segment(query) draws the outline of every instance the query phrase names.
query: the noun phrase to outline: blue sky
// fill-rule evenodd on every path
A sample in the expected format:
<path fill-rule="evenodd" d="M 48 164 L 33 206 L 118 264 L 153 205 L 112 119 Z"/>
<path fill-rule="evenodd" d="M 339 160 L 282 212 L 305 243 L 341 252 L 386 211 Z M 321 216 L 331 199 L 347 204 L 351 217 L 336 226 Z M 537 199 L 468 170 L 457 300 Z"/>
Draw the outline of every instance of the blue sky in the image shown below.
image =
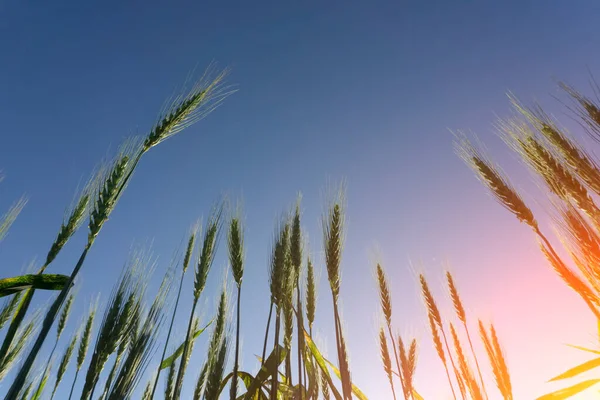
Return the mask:
<path fill-rule="evenodd" d="M 80 2 L 33 3 L 5 1 L 0 4 L 0 136 L 0 166 L 7 178 L 0 185 L 0 206 L 5 209 L 24 192 L 31 200 L 0 247 L 3 276 L 19 274 L 35 256 L 40 263 L 58 229 L 66 206 L 71 202 L 78 183 L 86 179 L 99 160 L 113 153 L 124 138 L 149 131 L 165 98 L 173 94 L 196 65 L 198 73 L 213 60 L 233 69 L 229 79 L 240 90 L 208 118 L 148 154 L 91 252 L 81 276 L 78 301 L 72 321 L 78 321 L 94 293 L 107 297 L 133 245 L 152 245 L 152 253 L 159 257 L 159 273 L 181 247 L 190 226 L 223 194 L 243 200 L 247 231 L 247 257 L 242 316 L 244 368 L 254 369 L 268 310 L 267 266 L 275 217 L 292 205 L 299 190 L 303 195 L 303 221 L 318 268 L 323 268 L 320 220 L 327 183 L 347 179 L 348 227 L 341 298 L 355 382 L 372 398 L 390 398 L 375 339 L 379 321 L 373 272 L 374 252 L 382 259 L 391 279 L 396 326 L 404 335 L 416 335 L 422 342 L 418 375 L 425 398 L 438 398 L 447 392 L 427 334 L 423 309 L 416 290 L 414 271 L 426 271 L 437 289 L 442 277 L 442 261 L 448 260 L 473 310 L 495 322 L 506 338 L 508 358 L 514 355 L 516 373 L 531 370 L 527 360 L 538 360 L 546 345 L 561 351 L 563 342 L 589 338 L 594 322 L 583 318 L 577 331 L 559 324 L 560 316 L 584 308 L 548 270 L 529 231 L 493 202 L 453 152 L 449 128 L 474 130 L 488 143 L 491 151 L 528 194 L 536 194 L 524 169 L 518 165 L 490 130 L 495 116 L 508 113 L 507 89 L 529 100 L 536 96 L 552 110 L 560 109 L 550 95 L 556 92 L 552 77 L 559 77 L 587 90 L 587 68 L 599 68 L 596 1 L 575 2 L 543 1 L 466 2 L 301 2 L 106 2 L 95 4 Z M 316 329 L 324 347 L 332 349 L 330 297 L 322 271 Z M 514 384 L 518 398 L 531 398 L 561 366 L 545 364 L 531 376 Z M 204 297 L 207 316 L 212 312 L 227 262 L 223 244 Z M 75 262 L 85 237 L 77 236 L 51 267 L 50 272 L 67 273 Z M 531 285 L 564 294 L 560 303 L 536 302 Z M 523 300 L 521 307 L 502 307 L 497 300 L 508 290 Z M 542 324 L 555 332 L 551 338 L 538 340 Z M 531 313 L 550 314 L 554 316 L 527 319 Z M 512 321 L 528 324 L 516 330 Z M 192 365 L 189 376 L 194 376 L 199 365 Z M 190 301 L 190 275 L 185 300 Z M 541 383 L 531 389 L 529 379 Z"/>

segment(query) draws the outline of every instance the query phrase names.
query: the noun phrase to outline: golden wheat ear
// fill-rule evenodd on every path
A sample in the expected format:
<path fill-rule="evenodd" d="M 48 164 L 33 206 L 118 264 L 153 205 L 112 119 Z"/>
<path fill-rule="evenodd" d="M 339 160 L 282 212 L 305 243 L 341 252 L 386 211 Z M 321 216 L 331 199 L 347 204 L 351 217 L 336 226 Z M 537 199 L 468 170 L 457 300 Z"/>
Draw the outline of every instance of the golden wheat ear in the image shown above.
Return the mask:
<path fill-rule="evenodd" d="M 456 139 L 454 143 L 456 152 L 475 173 L 479 179 L 490 191 L 499 203 L 515 215 L 521 222 L 525 222 L 536 230 L 538 225 L 532 213 L 516 190 L 500 172 L 496 166 L 483 155 L 483 152 L 475 148 L 469 141 L 464 134 L 459 132 L 455 134 Z"/>
<path fill-rule="evenodd" d="M 388 378 L 394 399 L 396 399 L 395 389 L 393 383 L 392 368 L 391 359 L 387 343 L 387 339 L 384 332 L 384 328 L 380 328 L 379 335 L 379 339 L 381 360 L 383 365 L 384 371 Z"/>
<path fill-rule="evenodd" d="M 577 174 L 595 193 L 600 194 L 600 170 L 594 157 L 589 153 L 575 140 L 567 135 L 564 130 L 558 127 L 557 123 L 538 106 L 532 108 L 528 108 L 520 104 L 514 96 L 510 98 L 513 106 L 552 146 L 557 153 L 558 153 L 574 174 Z"/>

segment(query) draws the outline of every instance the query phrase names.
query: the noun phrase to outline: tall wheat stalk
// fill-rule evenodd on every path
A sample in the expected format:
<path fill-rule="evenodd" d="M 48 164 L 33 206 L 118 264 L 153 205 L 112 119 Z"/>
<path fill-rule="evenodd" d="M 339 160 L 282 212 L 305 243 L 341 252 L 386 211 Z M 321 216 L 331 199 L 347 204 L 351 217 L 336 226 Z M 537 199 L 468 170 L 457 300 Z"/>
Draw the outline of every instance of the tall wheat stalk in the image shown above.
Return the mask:
<path fill-rule="evenodd" d="M 458 362 L 458 370 L 466 387 L 468 390 L 470 395 L 473 400 L 483 400 L 483 395 L 480 387 L 473 374 L 465 356 L 460 341 L 453 324 L 450 322 L 450 329 Z"/>
<path fill-rule="evenodd" d="M 456 400 L 456 395 L 449 372 L 447 361 L 445 354 L 443 345 L 439 333 L 441 329 L 443 335 L 441 316 L 424 276 L 421 274 L 419 278 L 420 282 L 422 295 L 425 302 L 430 327 L 434 344 L 438 355 L 444 366 L 447 377 L 452 393 L 454 399 Z M 452 357 L 448 349 L 448 355 L 453 369 L 456 371 Z M 446 348 L 449 349 L 445 336 Z"/>
<path fill-rule="evenodd" d="M 236 331 L 235 356 L 232 381 L 230 389 L 230 400 L 237 400 L 239 360 L 241 305 L 241 290 L 244 268 L 244 250 L 243 229 L 239 217 L 235 217 L 231 219 L 229 226 L 228 239 L 229 261 L 231 265 L 232 272 L 237 288 L 236 323 Z"/>
<path fill-rule="evenodd" d="M 194 249 L 197 233 L 198 235 L 198 229 L 194 228 L 188 240 L 186 251 L 184 257 L 177 295 L 174 307 L 172 312 L 171 319 L 163 348 L 159 365 L 152 385 L 150 394 L 149 395 L 150 399 L 153 399 L 156 391 L 161 370 L 161 366 L 165 358 L 167 349 L 172 331 L 173 326 L 180 299 L 183 284 L 185 275 L 190 263 Z"/>
<path fill-rule="evenodd" d="M 223 206 L 221 205 L 214 209 L 206 224 L 204 233 L 202 249 L 199 256 L 199 260 L 196 267 L 194 285 L 193 301 L 189 319 L 184 347 L 175 384 L 173 399 L 178 400 L 182 389 L 185 370 L 184 364 L 190 348 L 191 332 L 197 304 L 201 294 L 206 284 L 208 274 L 212 266 L 217 248 L 219 235 L 221 230 Z"/>
<path fill-rule="evenodd" d="M 207 400 L 218 400 L 221 389 L 221 383 L 225 366 L 227 351 L 228 351 L 227 324 L 227 312 L 228 308 L 227 291 L 224 287 L 221 293 L 218 308 L 215 327 L 209 343 L 206 364 L 206 368 L 204 384 L 204 398 Z"/>
<path fill-rule="evenodd" d="M 493 325 L 490 328 L 490 335 L 486 330 L 482 322 L 478 320 L 479 324 L 480 335 L 487 353 L 498 388 L 502 395 L 504 400 L 511 400 L 513 399 L 510 375 L 495 331 Z"/>
<path fill-rule="evenodd" d="M 83 326 L 83 331 L 81 339 L 79 345 L 78 349 L 78 353 L 76 361 L 76 372 L 73 379 L 69 396 L 69 400 L 71 400 L 76 382 L 77 382 L 78 376 L 81 369 L 85 360 L 89 345 L 93 328 L 93 325 L 96 313 L 97 307 L 97 302 L 93 302 L 84 325 Z"/>
<path fill-rule="evenodd" d="M 289 256 L 289 244 L 290 226 L 288 220 L 284 219 L 278 224 L 280 228 L 276 231 L 271 262 L 270 275 L 270 282 L 271 296 L 275 312 L 275 329 L 274 342 L 275 358 L 279 361 L 279 339 L 281 320 L 283 305 L 286 300 L 285 296 L 286 292 L 286 276 L 286 260 Z M 278 363 L 270 372 L 271 376 L 271 400 L 277 400 L 277 394 L 279 384 L 278 369 Z"/>
<path fill-rule="evenodd" d="M 401 365 L 401 374 L 404 380 L 405 392 L 405 398 L 409 397 L 414 400 L 415 396 L 414 391 L 415 393 L 413 382 L 416 369 L 417 359 L 417 343 L 416 338 L 412 340 L 407 352 L 402 339 L 399 335 L 398 338 L 398 343 Z"/>
<path fill-rule="evenodd" d="M 297 338 L 298 385 L 299 389 L 299 399 L 302 400 L 304 395 L 303 382 L 303 363 L 304 345 L 302 333 L 304 329 L 302 299 L 301 294 L 300 281 L 302 261 L 302 233 L 300 223 L 300 198 L 295 208 L 292 225 L 290 250 L 292 266 L 294 271 L 296 294 L 296 302 L 297 308 L 296 312 L 298 333 Z"/>
<path fill-rule="evenodd" d="M 387 339 L 384 332 L 383 328 L 380 328 L 379 337 L 381 356 L 382 361 L 384 369 L 389 381 L 394 400 L 396 399 L 395 389 L 394 387 L 392 373 L 391 360 L 390 355 L 387 344 Z"/>
<path fill-rule="evenodd" d="M 323 236 L 325 252 L 326 267 L 332 296 L 333 305 L 336 343 L 339 367 L 341 378 L 343 396 L 345 400 L 352 398 L 352 386 L 345 342 L 342 331 L 341 322 L 338 305 L 341 276 L 340 265 L 344 239 L 344 225 L 343 192 L 341 188 L 338 194 L 323 219 Z"/>
<path fill-rule="evenodd" d="M 288 243 L 286 244 L 285 269 L 283 284 L 283 292 L 282 311 L 284 330 L 283 341 L 286 352 L 285 361 L 285 369 L 286 383 L 293 388 L 292 375 L 291 354 L 294 325 L 294 307 L 293 303 L 294 299 L 294 292 L 296 279 L 294 273 L 294 268 L 291 257 L 291 223 L 290 225 L 290 233 L 288 236 Z"/>
<path fill-rule="evenodd" d="M 385 273 L 380 263 L 376 264 L 376 270 L 379 293 L 379 297 L 381 306 L 389 336 L 391 341 L 396 363 L 398 370 L 398 375 L 400 379 L 402 392 L 405 400 L 408 400 L 409 394 L 405 383 L 405 379 L 403 375 L 400 361 L 396 345 L 392 331 L 391 325 L 392 311 L 392 305 L 391 296 Z M 394 393 L 394 398 L 396 398 L 393 386 L 393 382 L 390 378 L 390 382 L 392 385 L 392 390 Z"/>
<path fill-rule="evenodd" d="M 50 399 L 51 400 L 54 398 L 57 389 L 66 371 L 71 358 L 78 338 L 78 334 L 74 334 L 71 340 L 62 357 L 58 368 L 56 374 L 56 378 L 55 382 Z"/>
<path fill-rule="evenodd" d="M 467 319 L 466 312 L 463 305 L 453 278 L 451 273 L 448 270 L 446 273 L 447 282 L 453 304 L 458 318 L 461 322 L 463 326 L 466 333 L 470 349 L 472 354 L 475 361 L 477 371 L 483 394 L 487 400 L 488 396 L 485 387 L 485 385 L 478 360 L 476 353 L 474 349 L 470 334 L 467 323 Z"/>

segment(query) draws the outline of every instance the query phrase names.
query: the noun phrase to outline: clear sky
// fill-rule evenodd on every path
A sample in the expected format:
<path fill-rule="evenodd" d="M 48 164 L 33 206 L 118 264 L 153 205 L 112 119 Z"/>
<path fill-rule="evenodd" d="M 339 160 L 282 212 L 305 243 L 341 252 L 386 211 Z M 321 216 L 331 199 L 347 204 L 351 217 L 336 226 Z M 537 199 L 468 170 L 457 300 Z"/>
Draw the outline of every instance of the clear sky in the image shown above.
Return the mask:
<path fill-rule="evenodd" d="M 596 325 L 581 301 L 564 286 L 544 262 L 531 232 L 492 200 L 454 153 L 448 128 L 475 130 L 531 200 L 538 193 L 525 171 L 491 131 L 495 115 L 506 115 L 509 109 L 505 93 L 510 89 L 527 101 L 536 96 L 552 110 L 561 110 L 549 94 L 555 93 L 554 76 L 587 90 L 588 66 L 596 75 L 600 65 L 598 19 L 600 7 L 596 1 L 267 2 L 189 1 L 32 2 L 0 1 L 0 166 L 7 178 L 0 185 L 0 209 L 4 210 L 24 192 L 30 202 L 0 247 L 1 276 L 17 275 L 35 258 L 41 263 L 78 185 L 102 158 L 111 154 L 125 137 L 149 131 L 165 98 L 177 89 L 195 65 L 200 71 L 213 60 L 232 69 L 230 80 L 240 90 L 208 118 L 148 154 L 92 250 L 80 277 L 78 300 L 71 322 L 78 322 L 96 292 L 107 298 L 133 245 L 150 245 L 159 262 L 158 276 L 169 263 L 173 253 L 181 247 L 190 226 L 224 193 L 243 200 L 247 227 L 247 261 L 242 304 L 243 368 L 255 369 L 268 310 L 267 266 L 275 217 L 293 205 L 298 190 L 303 193 L 303 222 L 318 269 L 324 266 L 319 218 L 323 208 L 323 191 L 329 181 L 347 180 L 348 226 L 341 294 L 353 378 L 371 399 L 392 398 L 380 362 L 376 335 L 380 321 L 373 271 L 373 260 L 382 259 L 391 281 L 395 327 L 406 336 L 415 335 L 421 342 L 416 388 L 429 400 L 448 398 L 449 392 L 429 338 L 424 311 L 417 290 L 415 272 L 426 272 L 445 312 L 450 312 L 441 284 L 444 261 L 449 262 L 471 313 L 496 324 L 513 375 L 515 399 L 529 399 L 556 387 L 543 382 L 585 357 L 562 344 L 592 344 Z M 320 286 L 316 331 L 322 347 L 332 349 L 331 299 L 323 270 Z M 206 316 L 212 313 L 227 262 L 223 243 L 203 299 Z M 65 274 L 73 267 L 85 237 L 77 235 L 48 271 Z M 190 275 L 176 333 L 182 338 L 192 279 Z M 196 377 L 203 346 L 199 345 L 188 376 Z M 40 294 L 39 303 L 50 298 Z"/>

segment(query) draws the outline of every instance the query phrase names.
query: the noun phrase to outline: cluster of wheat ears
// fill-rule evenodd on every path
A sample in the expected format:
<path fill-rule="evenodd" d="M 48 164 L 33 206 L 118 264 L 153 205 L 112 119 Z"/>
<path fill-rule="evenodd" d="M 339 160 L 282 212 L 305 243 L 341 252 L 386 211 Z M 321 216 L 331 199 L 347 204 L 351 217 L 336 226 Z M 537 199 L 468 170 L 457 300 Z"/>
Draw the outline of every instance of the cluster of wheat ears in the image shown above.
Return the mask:
<path fill-rule="evenodd" d="M 319 399 L 367 399 L 366 395 L 353 384 L 340 313 L 341 263 L 344 240 L 345 203 L 342 188 L 333 194 L 322 218 L 324 263 L 331 294 L 337 359 L 327 360 L 313 341 L 316 301 L 315 269 L 304 245 L 299 202 L 276 221 L 269 268 L 270 305 L 258 372 L 240 371 L 241 300 L 245 258 L 243 220 L 240 209 L 230 207 L 224 202 L 215 205 L 203 227 L 196 226 L 189 235 L 186 250 L 179 264 L 167 270 L 157 293 L 149 304 L 145 301 L 149 260 L 141 254 L 132 255 L 112 292 L 98 324 L 98 302 L 94 302 L 87 316 L 64 345 L 61 340 L 75 296 L 73 285 L 98 234 L 116 206 L 144 154 L 168 138 L 196 122 L 220 105 L 233 90 L 224 83 L 227 72 L 210 69 L 189 90 L 169 103 L 148 135 L 138 140 L 128 140 L 111 162 L 104 164 L 86 186 L 64 220 L 42 266 L 33 274 L 0 279 L 0 297 L 7 297 L 0 311 L 0 329 L 6 327 L 0 351 L 0 381 L 9 375 L 12 379 L 4 396 L 6 400 L 39 399 L 46 395 L 53 399 L 72 360 L 74 371 L 68 398 L 113 400 L 130 398 L 137 392 L 142 399 L 154 399 L 163 371 L 162 397 L 180 400 L 195 341 L 207 330 L 211 331 L 200 370 L 193 378 L 193 399 Z M 527 108 L 510 96 L 517 117 L 499 121 L 497 127 L 503 139 L 545 185 L 554 208 L 559 237 L 572 260 L 562 260 L 522 198 L 494 164 L 460 132 L 456 134 L 456 150 L 502 205 L 534 230 L 542 251 L 557 274 L 578 293 L 600 322 L 600 211 L 594 197 L 600 195 L 600 169 L 595 159 L 538 107 Z M 448 379 L 434 384 L 447 386 L 454 399 L 486 400 L 499 395 L 506 400 L 513 399 L 510 370 L 493 325 L 477 320 L 476 329 L 486 353 L 486 363 L 477 358 L 466 312 L 451 273 L 445 274 L 456 321 L 452 322 L 442 316 L 424 275 L 418 276 L 434 346 Z M 416 338 L 406 342 L 392 327 L 392 297 L 382 264 L 374 265 L 383 321 L 379 334 L 380 355 L 393 399 L 422 400 L 415 385 L 418 349 Z M 234 290 L 222 289 L 215 317 L 202 324 L 195 311 L 206 285 L 220 238 L 225 235 Z M 573 102 L 568 107 L 578 117 L 585 132 L 600 139 L 600 109 L 597 103 L 564 84 L 559 84 Z M 87 241 L 70 275 L 49 274 L 45 271 L 84 222 L 88 225 Z M 193 272 L 193 299 L 188 314 L 185 339 L 174 345 L 171 336 L 176 315 L 179 310 L 182 287 L 191 264 Z M 543 400 L 568 398 L 599 383 L 600 379 L 588 379 L 538 398 Z M 594 358 L 552 379 L 570 379 L 600 365 L 599 350 L 578 348 L 594 354 Z M 36 289 L 58 292 L 49 308 L 28 312 Z M 27 202 L 23 197 L 0 219 L 0 241 Z M 41 360 L 39 352 L 48 339 L 54 344 L 49 355 Z M 495 382 L 485 382 L 481 368 L 490 367 Z M 148 382 L 140 382 L 148 369 L 154 372 Z M 230 323 L 227 312 L 235 306 L 235 319 Z M 64 347 L 55 364 L 54 353 L 60 345 Z M 47 338 L 54 328 L 55 337 Z M 161 359 L 154 358 L 157 348 Z M 233 363 L 227 361 L 233 351 Z"/>

